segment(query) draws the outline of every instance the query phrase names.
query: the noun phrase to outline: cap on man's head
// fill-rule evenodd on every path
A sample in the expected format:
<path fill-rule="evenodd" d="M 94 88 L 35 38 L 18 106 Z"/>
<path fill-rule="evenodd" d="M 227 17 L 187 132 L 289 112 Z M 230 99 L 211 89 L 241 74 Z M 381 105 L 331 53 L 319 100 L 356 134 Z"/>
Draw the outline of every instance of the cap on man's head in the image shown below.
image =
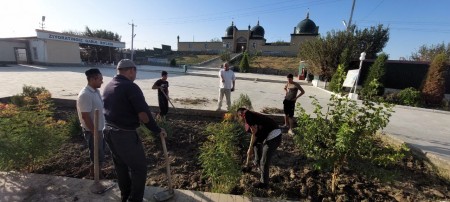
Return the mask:
<path fill-rule="evenodd" d="M 92 69 L 89 69 L 85 71 L 85 75 L 88 77 L 94 76 L 102 73 L 98 70 L 100 69 L 94 68 L 90 68 Z"/>
<path fill-rule="evenodd" d="M 117 65 L 117 69 L 127 68 L 132 67 L 136 67 L 136 66 L 133 61 L 132 61 L 128 59 L 122 59 Z"/>

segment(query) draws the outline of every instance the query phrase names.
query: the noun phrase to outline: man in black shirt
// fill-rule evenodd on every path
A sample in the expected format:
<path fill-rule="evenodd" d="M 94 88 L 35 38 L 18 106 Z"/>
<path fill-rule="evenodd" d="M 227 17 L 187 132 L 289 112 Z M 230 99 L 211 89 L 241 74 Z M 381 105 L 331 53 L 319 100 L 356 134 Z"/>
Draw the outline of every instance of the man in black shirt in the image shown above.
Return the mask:
<path fill-rule="evenodd" d="M 105 88 L 103 93 L 104 109 L 106 124 L 104 131 L 104 137 L 111 151 L 121 193 L 122 201 L 143 201 L 145 186 L 147 175 L 147 166 L 145 154 L 141 140 L 135 129 L 142 123 L 155 134 L 160 134 L 164 139 L 167 135 L 164 129 L 158 127 L 150 112 L 142 92 L 138 85 L 133 82 L 136 78 L 137 69 L 135 65 L 131 60 L 123 59 L 117 64 L 117 74 Z"/>
<path fill-rule="evenodd" d="M 168 86 L 169 88 L 169 83 L 167 80 L 168 74 L 166 71 L 162 71 L 161 75 L 161 79 L 158 79 L 154 84 L 152 87 L 152 89 L 158 89 L 158 101 L 160 109 L 160 113 L 159 114 L 161 118 L 164 118 L 168 112 L 169 108 L 168 101 L 169 97 L 169 93 Z"/>
<path fill-rule="evenodd" d="M 251 133 L 251 139 L 248 151 L 247 152 L 246 167 L 249 167 L 249 160 L 253 153 L 253 151 L 255 155 L 254 160 L 254 165 L 259 166 L 261 174 L 260 182 L 254 185 L 254 187 L 259 188 L 265 188 L 268 186 L 269 176 L 269 168 L 273 156 L 281 143 L 281 131 L 277 123 L 272 119 L 265 115 L 248 110 L 245 108 L 239 108 L 237 112 L 244 122 L 245 120 L 246 131 Z"/>

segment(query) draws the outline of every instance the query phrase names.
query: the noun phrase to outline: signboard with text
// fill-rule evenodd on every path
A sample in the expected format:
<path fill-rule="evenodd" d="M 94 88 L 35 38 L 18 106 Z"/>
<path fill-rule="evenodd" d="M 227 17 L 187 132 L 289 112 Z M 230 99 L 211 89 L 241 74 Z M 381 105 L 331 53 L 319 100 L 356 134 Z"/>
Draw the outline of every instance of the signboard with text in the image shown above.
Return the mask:
<path fill-rule="evenodd" d="M 36 30 L 37 34 L 37 38 L 61 41 L 72 42 L 77 43 L 88 44 L 104 46 L 119 48 L 125 48 L 125 44 L 124 42 L 120 42 L 107 40 L 102 40 L 102 39 L 86 37 L 60 33 L 53 32 L 49 32 L 44 30 Z"/>

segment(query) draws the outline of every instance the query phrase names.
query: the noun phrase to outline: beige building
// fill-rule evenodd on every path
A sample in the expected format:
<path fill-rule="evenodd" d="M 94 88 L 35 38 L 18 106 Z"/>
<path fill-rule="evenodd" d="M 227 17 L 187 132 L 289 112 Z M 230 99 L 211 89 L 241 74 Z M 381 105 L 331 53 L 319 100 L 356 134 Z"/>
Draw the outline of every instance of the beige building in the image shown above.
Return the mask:
<path fill-rule="evenodd" d="M 80 48 L 79 43 L 112 47 L 117 48 L 125 48 L 125 43 L 123 42 L 114 41 L 103 39 L 73 35 L 69 34 L 54 32 L 43 30 L 36 30 L 37 36 L 35 37 L 7 38 L 0 39 L 0 63 L 11 64 L 32 64 L 55 65 L 81 65 Z"/>
<path fill-rule="evenodd" d="M 239 30 L 234 24 L 234 22 L 226 29 L 225 34 L 222 38 L 222 42 L 180 42 L 180 36 L 177 37 L 178 51 L 199 52 L 207 52 L 218 53 L 226 51 L 233 53 L 237 53 L 245 51 L 252 53 L 260 52 L 267 55 L 297 55 L 302 43 L 307 40 L 312 39 L 318 36 L 318 31 L 319 27 L 311 20 L 309 18 L 309 11 L 305 19 L 298 23 L 291 34 L 290 42 L 282 43 L 267 43 L 264 37 L 265 31 L 258 21 L 256 26 L 252 27 L 251 29 L 249 25 L 247 30 Z"/>

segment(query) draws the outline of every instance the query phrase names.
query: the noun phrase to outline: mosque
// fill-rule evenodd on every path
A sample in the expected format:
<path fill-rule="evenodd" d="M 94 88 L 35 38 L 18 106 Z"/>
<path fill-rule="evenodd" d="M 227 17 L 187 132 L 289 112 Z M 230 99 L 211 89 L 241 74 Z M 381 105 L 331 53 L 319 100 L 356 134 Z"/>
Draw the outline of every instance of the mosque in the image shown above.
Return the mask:
<path fill-rule="evenodd" d="M 218 53 L 226 51 L 233 53 L 237 53 L 245 51 L 252 53 L 260 52 L 261 54 L 268 55 L 273 55 L 294 56 L 298 54 L 301 44 L 308 40 L 312 39 L 318 36 L 319 27 L 309 18 L 309 12 L 308 12 L 305 19 L 299 22 L 291 34 L 290 42 L 282 43 L 267 43 L 264 37 L 265 31 L 258 20 L 257 25 L 251 28 L 249 25 L 247 30 L 239 30 L 234 24 L 234 22 L 227 28 L 221 42 L 180 42 L 180 38 L 178 35 L 177 39 L 178 51 L 195 52 L 205 52 Z"/>

